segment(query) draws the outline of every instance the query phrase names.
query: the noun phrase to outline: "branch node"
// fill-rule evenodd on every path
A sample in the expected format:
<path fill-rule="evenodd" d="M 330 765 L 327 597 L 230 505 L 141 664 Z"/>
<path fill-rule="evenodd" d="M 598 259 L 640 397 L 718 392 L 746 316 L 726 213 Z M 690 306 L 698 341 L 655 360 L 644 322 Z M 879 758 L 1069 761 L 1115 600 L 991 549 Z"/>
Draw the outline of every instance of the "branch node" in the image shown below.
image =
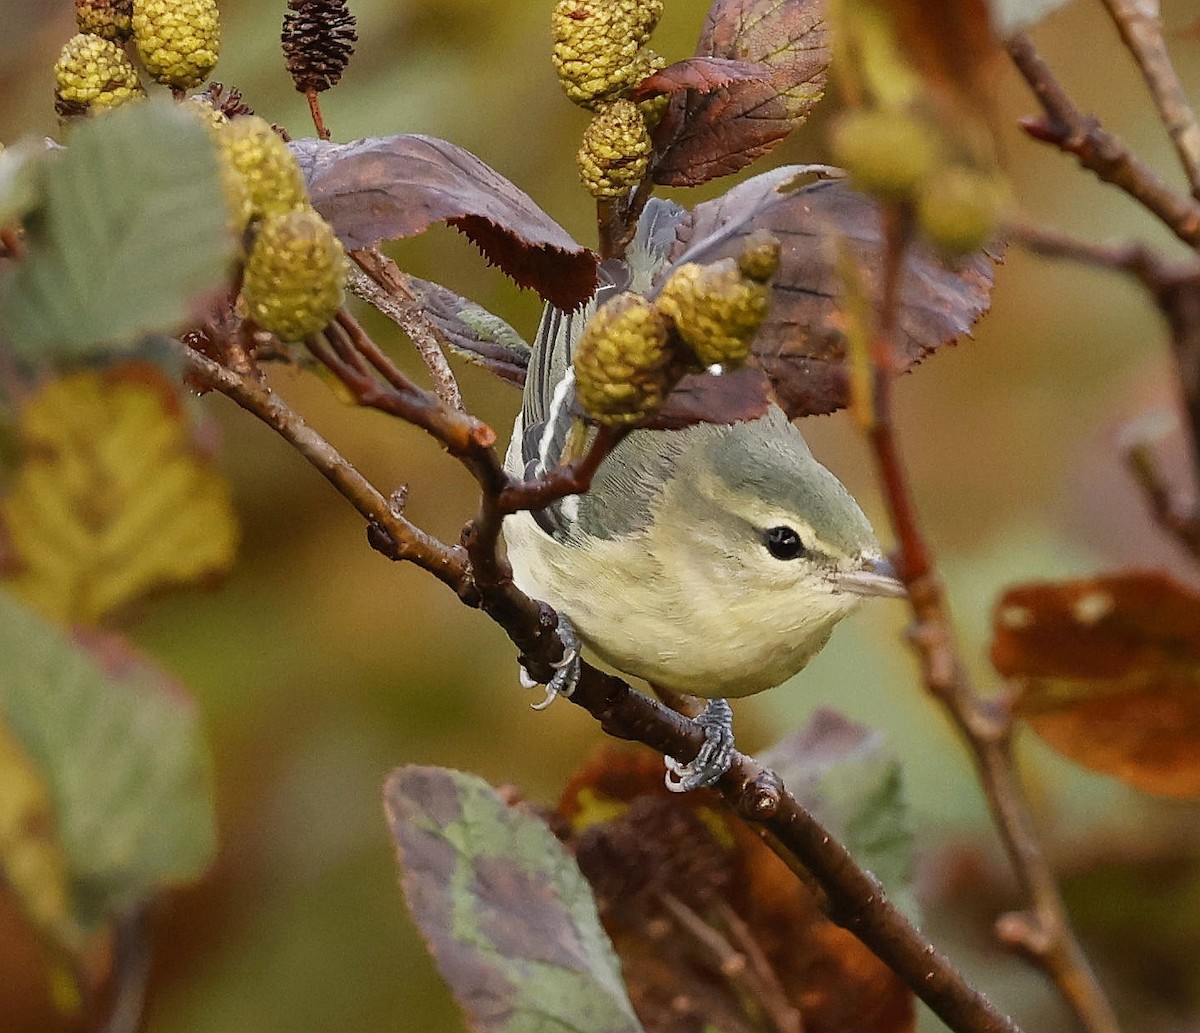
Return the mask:
<path fill-rule="evenodd" d="M 752 821 L 759 822 L 769 820 L 778 813 L 784 799 L 786 791 L 781 777 L 772 770 L 755 767 L 751 769 L 751 776 L 743 785 L 736 803 L 737 812 Z"/>

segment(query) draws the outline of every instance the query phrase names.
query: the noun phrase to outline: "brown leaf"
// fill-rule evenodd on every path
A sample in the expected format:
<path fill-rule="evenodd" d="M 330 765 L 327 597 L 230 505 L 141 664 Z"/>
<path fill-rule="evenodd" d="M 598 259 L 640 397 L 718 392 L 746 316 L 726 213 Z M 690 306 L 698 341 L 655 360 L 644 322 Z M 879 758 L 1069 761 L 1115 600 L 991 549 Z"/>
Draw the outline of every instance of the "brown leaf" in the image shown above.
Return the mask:
<path fill-rule="evenodd" d="M 769 81 L 741 80 L 701 94 L 694 90 L 674 98 L 655 131 L 654 182 L 672 186 L 695 185 L 738 171 L 771 150 L 804 120 L 823 94 L 830 55 L 827 31 L 820 0 L 714 0 L 696 50 L 697 56 L 764 64 L 770 72 Z"/>
<path fill-rule="evenodd" d="M 780 268 L 772 284 L 771 309 L 753 344 L 754 362 L 768 375 L 780 404 L 791 417 L 829 413 L 845 406 L 849 398 L 846 341 L 838 319 L 843 289 L 837 267 L 838 242 L 845 242 L 855 253 L 866 291 L 877 291 L 881 275 L 881 229 L 877 204 L 840 181 L 824 181 L 790 190 L 797 177 L 820 167 L 790 166 L 754 177 L 715 199 L 698 205 L 681 228 L 673 259 L 708 262 L 739 253 L 745 236 L 756 229 L 768 230 L 782 241 Z M 896 370 L 906 370 L 933 351 L 967 333 L 989 306 L 994 262 L 983 252 L 953 267 L 940 259 L 928 248 L 914 244 L 906 260 L 900 307 L 901 353 L 895 357 Z"/>
<path fill-rule="evenodd" d="M 1018 711 L 1048 744 L 1083 766 L 1114 776 L 1143 791 L 1176 797 L 1200 797 L 1200 596 L 1162 573 L 1131 572 L 1071 582 L 1032 584 L 1009 589 L 996 606 L 991 657 L 996 670 L 1019 685 Z"/>
<path fill-rule="evenodd" d="M 912 997 L 900 981 L 853 936 L 825 919 L 811 893 L 746 826 L 732 817 L 707 790 L 678 797 L 663 787 L 661 759 L 645 750 L 611 745 L 599 751 L 569 784 L 558 806 L 582 870 L 593 886 L 601 916 L 620 957 L 630 997 L 645 1028 L 653 1033 L 689 1033 L 710 1026 L 728 1033 L 754 1033 L 762 1028 L 765 1011 L 773 1029 L 860 1030 L 899 1033 L 913 1029 Z M 829 748 L 839 753 L 841 741 Z"/>
<path fill-rule="evenodd" d="M 522 287 L 530 287 L 562 309 L 572 310 L 592 295 L 597 283 L 597 257 L 577 243 L 518 187 L 470 153 L 443 140 L 421 135 L 398 135 L 338 144 L 308 138 L 290 144 L 305 175 L 312 204 L 333 226 L 349 251 L 374 246 L 382 240 L 399 239 L 419 234 L 437 222 L 446 222 L 464 233 L 490 260 Z"/>
<path fill-rule="evenodd" d="M 697 56 L 679 61 L 647 77 L 629 95 L 632 100 L 641 101 L 652 97 L 691 89 L 701 93 L 707 93 L 719 87 L 742 81 L 770 81 L 771 71 L 768 65 L 726 58 Z"/>
<path fill-rule="evenodd" d="M 755 419 L 765 414 L 771 402 L 771 385 L 761 370 L 752 366 L 744 366 L 734 371 L 715 376 L 706 373 L 686 375 L 672 391 L 661 408 L 651 414 L 643 426 L 651 429 L 677 430 L 703 422 L 722 424 Z"/>

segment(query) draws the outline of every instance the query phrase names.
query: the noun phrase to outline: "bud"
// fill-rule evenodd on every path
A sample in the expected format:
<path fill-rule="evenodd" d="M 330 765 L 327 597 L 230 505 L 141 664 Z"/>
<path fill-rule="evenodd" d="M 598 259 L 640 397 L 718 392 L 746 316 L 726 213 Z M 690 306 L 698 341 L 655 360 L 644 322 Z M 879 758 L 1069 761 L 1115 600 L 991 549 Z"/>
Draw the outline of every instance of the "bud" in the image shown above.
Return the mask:
<path fill-rule="evenodd" d="M 773 274 L 778 261 L 778 241 L 760 242 L 746 252 L 740 260 L 728 258 L 706 266 L 688 262 L 674 270 L 664 285 L 657 300 L 658 309 L 673 322 L 680 336 L 693 351 L 701 367 L 718 364 L 729 370 L 741 365 L 749 355 L 752 339 L 768 312 L 769 290 L 765 281 Z M 740 266 L 744 265 L 754 275 L 747 275 Z"/>
<path fill-rule="evenodd" d="M 598 198 L 612 198 L 622 196 L 641 181 L 647 171 L 652 144 L 641 110 L 630 100 L 617 100 L 603 109 L 592 119 L 584 133 L 577 157 L 581 178 L 589 193 Z"/>
<path fill-rule="evenodd" d="M 573 359 L 577 396 L 586 413 L 600 422 L 609 425 L 625 425 L 639 422 L 660 406 L 676 379 L 667 323 L 652 303 L 638 294 L 622 294 L 598 309 L 586 326 L 574 350 Z"/>
<path fill-rule="evenodd" d="M 124 42 L 132 33 L 131 15 L 132 9 L 132 0 L 75 0 L 77 27 L 81 33 L 95 35 L 114 42 Z"/>
<path fill-rule="evenodd" d="M 835 162 L 847 169 L 856 187 L 863 192 L 882 198 L 899 200 L 913 197 L 936 164 L 940 150 L 936 134 L 932 127 L 902 112 L 878 110 L 848 112 L 839 119 L 834 128 L 831 143 Z"/>
<path fill-rule="evenodd" d="M 293 153 L 265 120 L 258 116 L 243 116 L 232 120 L 217 135 L 223 157 L 245 181 L 252 216 L 262 216 L 283 213 L 308 204 L 307 193 L 302 174 Z"/>
<path fill-rule="evenodd" d="M 217 62 L 220 40 L 219 14 L 215 0 L 133 0 L 132 26 L 138 55 L 147 72 L 158 82 L 176 89 L 192 88 L 204 80 Z"/>
<path fill-rule="evenodd" d="M 941 168 L 929 178 L 917 200 L 917 224 L 927 240 L 937 248 L 950 256 L 963 256 L 980 250 L 996 230 L 1006 194 L 1003 182 L 998 176 L 960 165 Z"/>
<path fill-rule="evenodd" d="M 245 264 L 241 294 L 241 308 L 245 316 L 286 342 L 303 341 L 324 329 L 334 317 L 341 303 L 347 271 L 344 249 L 328 223 L 310 207 L 269 216 L 262 222 Z"/>
<path fill-rule="evenodd" d="M 136 71 L 123 50 L 111 41 L 94 35 L 78 34 L 65 44 L 54 67 L 56 111 L 64 118 L 107 110 L 145 96 Z"/>
<path fill-rule="evenodd" d="M 552 12 L 553 62 L 561 84 L 569 99 L 582 106 L 593 107 L 597 102 L 614 98 L 646 76 L 647 66 L 638 54 L 662 15 L 662 0 L 559 0 Z"/>

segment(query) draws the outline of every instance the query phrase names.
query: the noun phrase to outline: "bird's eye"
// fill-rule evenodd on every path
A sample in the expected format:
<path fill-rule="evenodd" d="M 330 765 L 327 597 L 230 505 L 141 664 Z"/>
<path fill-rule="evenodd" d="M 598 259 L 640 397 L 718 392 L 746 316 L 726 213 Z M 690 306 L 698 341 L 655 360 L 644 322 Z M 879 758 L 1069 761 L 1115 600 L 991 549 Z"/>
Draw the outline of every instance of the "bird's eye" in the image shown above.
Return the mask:
<path fill-rule="evenodd" d="M 804 555 L 806 550 L 798 533 L 792 528 L 788 526 L 778 526 L 767 530 L 765 537 L 765 545 L 772 556 L 781 560 L 791 560 Z"/>

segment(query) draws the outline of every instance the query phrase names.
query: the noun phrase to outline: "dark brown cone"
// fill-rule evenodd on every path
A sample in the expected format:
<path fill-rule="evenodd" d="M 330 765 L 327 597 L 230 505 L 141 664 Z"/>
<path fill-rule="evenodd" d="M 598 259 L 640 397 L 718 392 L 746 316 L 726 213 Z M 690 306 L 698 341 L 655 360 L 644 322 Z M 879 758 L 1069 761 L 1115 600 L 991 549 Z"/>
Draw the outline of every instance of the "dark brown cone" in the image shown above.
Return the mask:
<path fill-rule="evenodd" d="M 357 39 L 355 16 L 346 9 L 345 0 L 289 0 L 282 31 L 282 44 L 288 68 L 298 91 L 304 93 L 325 91 L 338 83 L 353 52 L 353 46 Z"/>
<path fill-rule="evenodd" d="M 235 87 L 227 87 L 218 81 L 210 81 L 204 90 L 194 96 L 198 98 L 203 98 L 216 110 L 224 114 L 226 118 L 232 119 L 241 116 L 254 114 L 254 110 L 244 103 L 242 93 Z"/>

